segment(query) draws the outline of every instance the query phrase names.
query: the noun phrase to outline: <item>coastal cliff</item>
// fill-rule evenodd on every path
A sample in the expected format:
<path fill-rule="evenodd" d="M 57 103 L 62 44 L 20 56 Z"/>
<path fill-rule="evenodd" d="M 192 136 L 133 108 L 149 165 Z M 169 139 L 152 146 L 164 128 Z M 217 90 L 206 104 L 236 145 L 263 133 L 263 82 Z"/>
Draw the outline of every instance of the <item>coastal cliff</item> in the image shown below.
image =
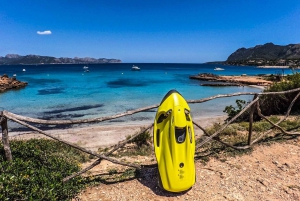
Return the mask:
<path fill-rule="evenodd" d="M 22 82 L 15 79 L 17 78 L 13 77 L 9 78 L 5 73 L 4 75 L 0 77 L 0 93 L 10 89 L 17 89 L 25 87 L 28 83 L 26 82 Z"/>
<path fill-rule="evenodd" d="M 268 66 L 291 66 L 296 67 L 300 65 L 300 44 L 291 44 L 284 46 L 276 45 L 272 43 L 267 43 L 263 45 L 258 45 L 254 47 L 248 48 L 241 48 L 237 50 L 229 56 L 225 63 L 231 65 L 245 65 Z"/>
<path fill-rule="evenodd" d="M 20 65 L 24 64 L 28 65 L 33 64 L 88 64 L 92 64 L 113 63 L 121 63 L 122 61 L 118 59 L 111 59 L 101 58 L 97 59 L 88 57 L 82 58 L 76 57 L 72 58 L 64 57 L 57 58 L 48 56 L 33 55 L 29 55 L 23 56 L 16 54 L 8 54 L 4 57 L 0 56 L 0 65 Z"/>

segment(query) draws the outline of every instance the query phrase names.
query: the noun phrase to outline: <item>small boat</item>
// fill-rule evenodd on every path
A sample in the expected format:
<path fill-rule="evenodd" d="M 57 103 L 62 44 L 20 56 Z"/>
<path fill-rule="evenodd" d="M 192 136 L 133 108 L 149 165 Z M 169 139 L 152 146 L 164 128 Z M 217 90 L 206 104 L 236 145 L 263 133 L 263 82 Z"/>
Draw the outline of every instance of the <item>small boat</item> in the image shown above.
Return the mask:
<path fill-rule="evenodd" d="M 220 71 L 221 70 L 225 70 L 223 68 L 215 67 L 214 71 L 215 70 Z"/>
<path fill-rule="evenodd" d="M 84 72 L 89 72 L 89 67 L 88 66 L 84 66 L 84 68 L 83 66 Z"/>
<path fill-rule="evenodd" d="M 27 70 L 25 69 L 21 70 L 24 72 Z"/>
<path fill-rule="evenodd" d="M 18 74 L 13 74 L 13 77 L 16 77 L 17 75 Z"/>
<path fill-rule="evenodd" d="M 155 154 L 158 165 L 158 185 L 166 191 L 175 192 L 181 192 L 190 189 L 194 184 L 196 180 L 196 175 L 194 158 L 195 152 L 195 141 L 194 130 L 192 120 L 190 113 L 190 108 L 185 100 L 180 93 L 175 90 L 171 90 L 164 97 L 158 108 L 154 122 L 153 135 L 153 139 Z"/>
<path fill-rule="evenodd" d="M 140 68 L 138 66 L 132 65 L 134 66 L 130 69 L 133 71 L 140 71 Z"/>

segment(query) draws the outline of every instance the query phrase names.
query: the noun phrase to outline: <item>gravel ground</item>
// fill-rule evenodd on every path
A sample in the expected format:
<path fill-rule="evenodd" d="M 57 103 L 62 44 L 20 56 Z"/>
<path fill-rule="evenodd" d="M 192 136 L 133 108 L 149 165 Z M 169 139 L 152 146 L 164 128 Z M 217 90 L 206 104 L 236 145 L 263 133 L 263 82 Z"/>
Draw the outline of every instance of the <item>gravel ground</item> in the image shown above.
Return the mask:
<path fill-rule="evenodd" d="M 289 200 L 295 201 L 300 200 L 300 137 L 283 143 L 274 143 L 270 145 L 257 145 L 251 154 L 232 157 L 220 160 L 212 158 L 206 164 L 196 161 L 197 180 L 195 184 L 189 191 L 181 193 L 171 193 L 161 190 L 157 184 L 157 168 L 142 170 L 140 176 L 118 182 L 105 182 L 102 184 L 88 188 L 81 192 L 74 200 L 81 201 L 106 201 L 111 200 L 126 201 L 139 200 L 144 201 L 148 200 L 157 201 L 170 200 L 168 201 L 179 200 L 207 200 L 211 201 L 218 200 L 243 200 L 248 201 L 267 200 L 271 201 L 282 200 L 288 201 Z M 119 168 L 108 162 L 104 162 L 93 169 L 90 175 L 97 175 L 102 174 L 113 168 Z M 138 157 L 133 159 L 144 164 L 155 159 L 152 157 Z"/>

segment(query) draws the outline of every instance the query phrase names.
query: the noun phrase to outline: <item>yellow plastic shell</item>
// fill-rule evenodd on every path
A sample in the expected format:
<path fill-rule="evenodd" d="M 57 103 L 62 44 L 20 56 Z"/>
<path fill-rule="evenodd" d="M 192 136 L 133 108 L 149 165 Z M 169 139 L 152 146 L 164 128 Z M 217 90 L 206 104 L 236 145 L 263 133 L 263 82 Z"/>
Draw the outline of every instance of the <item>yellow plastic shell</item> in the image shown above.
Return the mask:
<path fill-rule="evenodd" d="M 175 90 L 170 90 L 162 101 L 157 111 L 154 123 L 153 136 L 156 160 L 157 159 L 159 174 L 161 185 L 165 190 L 172 192 L 181 192 L 190 189 L 194 184 L 196 179 L 194 158 L 195 152 L 195 141 L 194 130 L 192 120 L 190 113 L 190 109 L 185 99 Z"/>

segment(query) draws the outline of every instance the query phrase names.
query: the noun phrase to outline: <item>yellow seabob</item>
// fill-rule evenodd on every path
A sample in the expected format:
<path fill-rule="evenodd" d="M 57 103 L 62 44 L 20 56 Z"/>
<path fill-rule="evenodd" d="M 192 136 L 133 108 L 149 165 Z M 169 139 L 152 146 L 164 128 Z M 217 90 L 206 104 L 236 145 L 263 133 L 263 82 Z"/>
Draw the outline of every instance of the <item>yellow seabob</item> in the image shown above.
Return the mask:
<path fill-rule="evenodd" d="M 186 101 L 182 96 L 182 95 L 175 90 L 170 90 L 163 99 L 157 111 L 154 123 L 153 135 L 153 139 L 155 151 L 155 155 L 157 160 L 159 173 L 159 182 L 161 187 L 166 190 L 172 192 L 181 192 L 190 189 L 194 184 L 196 179 L 194 158 L 195 152 L 195 141 L 194 130 L 192 120 L 190 113 L 190 109 Z"/>

